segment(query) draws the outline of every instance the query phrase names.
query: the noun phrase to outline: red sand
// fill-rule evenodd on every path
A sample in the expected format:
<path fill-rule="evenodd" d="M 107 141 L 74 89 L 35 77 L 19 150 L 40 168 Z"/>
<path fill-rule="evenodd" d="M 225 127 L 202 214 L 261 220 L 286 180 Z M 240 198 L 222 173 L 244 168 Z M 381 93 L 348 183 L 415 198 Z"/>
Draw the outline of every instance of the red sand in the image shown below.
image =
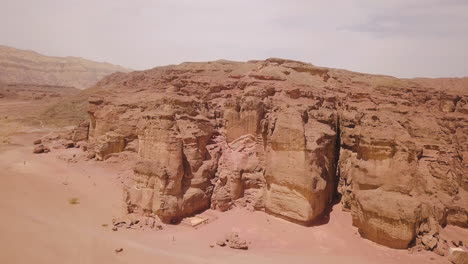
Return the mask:
<path fill-rule="evenodd" d="M 218 218 L 196 229 L 184 226 L 167 226 L 161 231 L 149 231 L 120 229 L 116 232 L 111 230 L 111 218 L 120 216 L 122 189 L 118 176 L 120 172 L 118 165 L 104 162 L 87 162 L 69 163 L 56 157 L 60 155 L 70 156 L 74 153 L 79 153 L 80 149 L 54 150 L 49 154 L 33 155 L 31 142 L 40 136 L 30 133 L 11 137 L 11 145 L 0 145 L 0 263 L 207 263 L 400 263 L 448 263 L 447 259 L 428 252 L 410 254 L 405 250 L 390 249 L 361 238 L 351 223 L 351 214 L 341 211 L 339 204 L 334 207 L 328 223 L 320 226 L 310 227 L 299 226 L 260 212 L 253 212 L 237 209 L 222 213 L 210 210 L 204 213 Z M 209 246 L 231 231 L 238 231 L 241 237 L 251 242 L 249 250 L 245 251 Z M 79 204 L 73 205 L 69 203 L 69 198 L 78 198 Z M 113 251 L 118 248 L 123 248 L 123 252 L 117 254 Z"/>

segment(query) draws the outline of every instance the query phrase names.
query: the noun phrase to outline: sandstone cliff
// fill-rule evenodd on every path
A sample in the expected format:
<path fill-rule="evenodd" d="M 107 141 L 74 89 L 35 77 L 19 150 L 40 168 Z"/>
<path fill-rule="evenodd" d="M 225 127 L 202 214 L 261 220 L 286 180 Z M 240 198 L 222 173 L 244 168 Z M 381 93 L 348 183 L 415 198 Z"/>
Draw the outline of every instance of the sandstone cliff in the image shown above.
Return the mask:
<path fill-rule="evenodd" d="M 107 63 L 96 62 L 76 57 L 53 57 L 45 56 L 35 52 L 22 50 L 0 45 L 0 81 L 9 84 L 23 83 L 27 84 L 42 85 L 67 86 L 83 89 L 93 85 L 100 79 L 109 74 L 116 72 L 129 72 L 130 70 L 125 68 Z"/>
<path fill-rule="evenodd" d="M 164 222 L 177 222 L 182 218 L 211 207 L 223 211 L 236 206 L 244 206 L 254 210 L 262 210 L 300 224 L 313 224 L 326 214 L 334 200 L 339 198 L 345 209 L 351 212 L 354 223 L 363 237 L 393 248 L 404 248 L 421 243 L 435 249 L 440 229 L 448 224 L 468 228 L 468 87 L 463 84 L 448 89 L 430 80 L 407 80 L 318 67 L 300 62 L 277 59 L 267 61 L 188 63 L 126 74 L 116 73 L 98 82 L 90 96 L 88 112 L 90 117 L 89 140 L 98 160 L 107 158 L 110 154 L 123 151 L 137 151 L 140 159 L 134 169 L 134 183 L 125 189 L 125 201 L 128 212 L 160 217 Z"/>

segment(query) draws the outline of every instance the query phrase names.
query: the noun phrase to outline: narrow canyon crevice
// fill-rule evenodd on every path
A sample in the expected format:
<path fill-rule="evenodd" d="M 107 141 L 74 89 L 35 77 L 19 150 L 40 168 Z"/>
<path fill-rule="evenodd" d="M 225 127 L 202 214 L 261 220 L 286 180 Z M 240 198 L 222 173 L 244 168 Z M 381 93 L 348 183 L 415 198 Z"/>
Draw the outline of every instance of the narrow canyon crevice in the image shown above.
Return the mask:
<path fill-rule="evenodd" d="M 333 206 L 333 205 L 341 202 L 341 194 L 339 191 L 339 185 L 341 184 L 340 169 L 340 165 L 339 167 L 340 162 L 341 144 L 341 125 L 340 120 L 341 118 L 339 113 L 337 114 L 336 129 L 336 134 L 335 153 L 335 157 L 334 166 L 335 170 L 334 175 L 335 173 L 334 190 L 334 194 L 333 192 L 334 199 L 331 206 Z"/>

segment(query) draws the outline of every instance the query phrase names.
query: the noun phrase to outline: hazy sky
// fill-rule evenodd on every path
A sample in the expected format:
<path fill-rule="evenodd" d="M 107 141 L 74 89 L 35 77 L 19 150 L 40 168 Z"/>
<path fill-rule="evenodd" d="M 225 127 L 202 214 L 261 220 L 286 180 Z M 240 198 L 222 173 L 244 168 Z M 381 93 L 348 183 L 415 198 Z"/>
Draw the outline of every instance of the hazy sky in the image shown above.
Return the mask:
<path fill-rule="evenodd" d="M 203 61 L 221 59 L 239 60 L 262 59 L 270 57 L 279 57 L 300 60 L 322 66 L 350 69 L 356 71 L 386 74 L 403 77 L 427 76 L 431 77 L 454 76 L 468 76 L 468 0 L 329 0 L 325 1 L 299 0 L 132 0 L 0 0 L 0 44 L 34 50 L 47 55 L 62 56 L 78 56 L 100 61 L 105 61 L 136 69 L 145 69 L 160 65 L 174 64 L 186 61 Z"/>

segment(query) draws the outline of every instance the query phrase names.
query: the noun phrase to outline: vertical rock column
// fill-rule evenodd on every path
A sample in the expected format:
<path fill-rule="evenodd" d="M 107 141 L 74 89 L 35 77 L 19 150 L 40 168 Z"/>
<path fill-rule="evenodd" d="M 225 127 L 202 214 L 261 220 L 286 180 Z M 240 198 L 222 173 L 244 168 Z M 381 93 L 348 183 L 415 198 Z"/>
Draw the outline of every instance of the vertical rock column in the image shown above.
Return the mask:
<path fill-rule="evenodd" d="M 148 215 L 157 215 L 163 222 L 170 223 L 177 222 L 185 217 L 209 208 L 212 189 L 210 181 L 216 169 L 219 149 L 213 144 L 208 144 L 212 135 L 212 126 L 208 119 L 159 114 L 142 120 L 139 135 L 139 153 L 141 160 L 135 167 L 135 184 L 128 189 L 126 200 L 129 212 L 142 213 Z"/>
<path fill-rule="evenodd" d="M 286 109 L 278 114 L 270 140 L 267 152 L 266 180 L 267 184 L 265 207 L 267 212 L 278 215 L 295 222 L 303 224 L 310 224 L 320 216 L 331 202 L 334 192 L 335 154 L 336 133 L 330 126 L 310 119 L 305 124 L 299 112 L 292 109 Z"/>
<path fill-rule="evenodd" d="M 176 135 L 175 126 L 175 122 L 172 116 L 157 116 L 155 117 L 147 118 L 143 121 L 144 125 L 141 127 L 139 135 L 139 154 L 142 160 L 135 166 L 135 185 L 130 187 L 127 193 L 126 201 L 130 212 L 135 212 L 149 214 L 153 213 L 159 216 L 164 222 L 170 222 L 179 216 L 180 206 L 179 201 L 182 195 L 182 179 L 184 175 L 183 158 L 183 146 L 182 142 Z"/>

